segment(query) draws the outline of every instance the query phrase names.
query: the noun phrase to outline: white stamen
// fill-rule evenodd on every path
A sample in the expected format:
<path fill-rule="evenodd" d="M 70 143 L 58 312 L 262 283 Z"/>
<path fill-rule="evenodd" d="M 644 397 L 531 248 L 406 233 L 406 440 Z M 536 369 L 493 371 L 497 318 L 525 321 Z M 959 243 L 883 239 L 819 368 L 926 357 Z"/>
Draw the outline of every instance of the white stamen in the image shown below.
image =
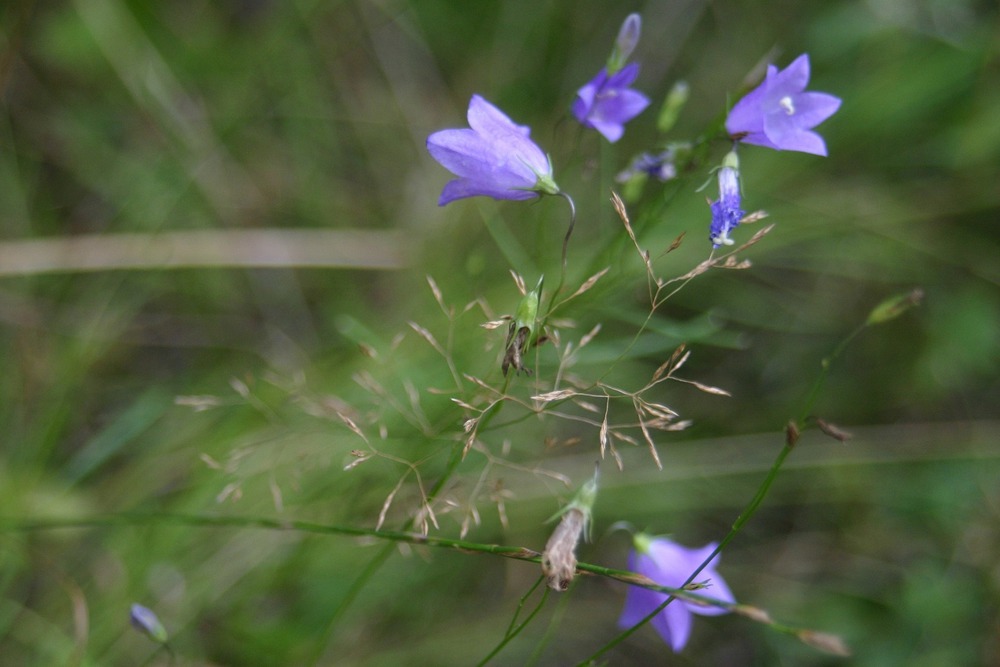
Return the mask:
<path fill-rule="evenodd" d="M 791 116 L 795 114 L 795 109 L 793 101 L 790 96 L 786 96 L 781 98 L 779 102 L 779 106 L 784 109 L 787 115 Z"/>
<path fill-rule="evenodd" d="M 725 229 L 722 233 L 718 235 L 711 239 L 711 242 L 716 245 L 722 245 L 729 246 L 734 245 L 735 241 L 728 236 L 730 229 Z"/>

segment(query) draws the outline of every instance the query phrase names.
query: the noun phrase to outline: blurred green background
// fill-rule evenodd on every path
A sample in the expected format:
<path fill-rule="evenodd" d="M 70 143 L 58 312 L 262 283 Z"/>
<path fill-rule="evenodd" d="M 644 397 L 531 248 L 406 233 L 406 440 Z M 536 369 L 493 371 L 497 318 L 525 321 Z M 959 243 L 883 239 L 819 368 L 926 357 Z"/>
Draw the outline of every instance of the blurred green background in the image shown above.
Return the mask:
<path fill-rule="evenodd" d="M 603 330 L 574 359 L 571 376 L 594 380 L 623 352 L 650 309 L 641 265 L 608 201 L 614 173 L 657 142 L 654 109 L 677 79 L 688 81 L 692 97 L 668 139 L 694 138 L 722 114 L 755 66 L 811 54 L 812 88 L 842 97 L 841 111 L 821 127 L 830 158 L 741 148 L 745 208 L 766 210 L 777 228 L 746 252 L 750 270 L 714 270 L 693 280 L 666 303 L 606 380 L 634 391 L 683 342 L 693 353 L 680 375 L 733 393 L 721 398 L 680 383 L 661 384 L 650 395 L 694 422 L 688 430 L 656 434 L 662 472 L 644 447 L 618 443 L 625 472 L 605 461 L 593 543 L 580 547 L 581 560 L 624 569 L 629 538 L 606 530 L 618 520 L 694 547 L 722 537 L 762 480 L 824 358 L 883 298 L 920 286 L 924 306 L 860 335 L 833 367 L 815 413 L 854 433 L 846 445 L 807 431 L 757 515 L 723 554 L 720 570 L 741 601 L 767 608 L 775 619 L 842 635 L 855 652 L 846 662 L 739 617 L 698 618 L 690 645 L 677 657 L 646 627 L 604 657 L 608 664 L 801 665 L 994 665 L 1000 663 L 1000 242 L 1000 23 L 995 2 L 952 0 L 789 2 L 454 0 L 145 2 L 12 0 L 0 6 L 0 514 L 7 520 L 155 510 L 293 518 L 373 528 L 398 482 L 384 525 L 396 529 L 420 512 L 420 496 L 439 478 L 467 415 L 452 397 L 481 405 L 484 394 L 465 373 L 498 387 L 504 332 L 480 327 L 518 304 L 510 269 L 555 286 L 567 211 L 561 201 L 435 203 L 448 175 L 423 150 L 429 132 L 462 125 L 469 96 L 479 93 L 531 128 L 579 208 L 567 280 L 572 287 L 607 265 L 612 271 L 595 288 L 560 311 L 563 349 L 600 323 Z M 346 608 L 352 583 L 384 547 L 348 538 L 153 523 L 0 535 L 0 665 L 133 665 L 171 662 L 126 622 L 133 601 L 154 608 L 172 636 L 177 665 L 475 665 L 498 643 L 539 570 L 531 564 L 440 549 L 398 548 Z M 596 427 L 554 415 L 541 418 L 507 407 L 458 469 L 435 506 L 440 534 L 541 549 L 552 527 L 544 523 L 591 473 L 599 447 Z M 625 586 L 587 576 L 546 608 L 491 664 L 575 664 L 614 637 Z M 656 257 L 683 231 L 684 244 L 655 264 L 665 278 L 685 274 L 709 253 L 704 183 L 729 146 L 716 140 L 707 162 L 629 205 L 643 244 Z M 612 147 L 567 114 L 575 91 L 603 65 L 622 19 L 633 10 L 644 16 L 638 84 L 655 102 Z M 275 230 L 262 262 L 230 262 L 232 236 L 191 236 L 176 253 L 218 256 L 197 266 L 166 268 L 165 233 L 249 233 Z M 537 376 L 513 379 L 511 392 L 522 400 L 551 387 L 557 356 L 549 344 L 539 349 Z M 92 240 L 85 248 L 24 245 L 39 240 Z M 112 239 L 142 233 L 124 254 Z M 612 406 L 618 421 L 628 420 L 628 402 Z M 285 244 L 320 258 L 299 262 Z"/>

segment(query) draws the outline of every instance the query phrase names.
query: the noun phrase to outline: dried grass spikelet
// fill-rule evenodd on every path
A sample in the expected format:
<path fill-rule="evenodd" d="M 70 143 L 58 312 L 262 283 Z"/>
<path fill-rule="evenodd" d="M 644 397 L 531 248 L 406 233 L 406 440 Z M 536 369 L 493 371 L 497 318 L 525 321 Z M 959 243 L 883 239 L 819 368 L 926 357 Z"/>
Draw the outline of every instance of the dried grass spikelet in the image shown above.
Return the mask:
<path fill-rule="evenodd" d="M 583 534 L 587 521 L 583 511 L 576 508 L 570 508 L 563 514 L 559 524 L 549 539 L 542 556 L 542 570 L 547 579 L 547 584 L 551 589 L 562 592 L 568 589 L 575 576 L 577 561 L 575 554 L 575 549 Z"/>

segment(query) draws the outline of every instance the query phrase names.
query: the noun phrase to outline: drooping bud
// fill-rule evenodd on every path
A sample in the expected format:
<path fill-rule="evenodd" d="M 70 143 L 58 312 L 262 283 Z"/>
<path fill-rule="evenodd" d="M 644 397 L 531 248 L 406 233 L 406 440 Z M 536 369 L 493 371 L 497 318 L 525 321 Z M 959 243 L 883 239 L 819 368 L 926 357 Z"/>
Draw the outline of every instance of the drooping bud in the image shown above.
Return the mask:
<path fill-rule="evenodd" d="M 619 31 L 614 47 L 607 64 L 607 72 L 609 76 L 621 70 L 636 47 L 640 37 L 641 29 L 641 18 L 639 14 L 634 13 L 627 16 Z"/>
<path fill-rule="evenodd" d="M 133 604 L 130 609 L 130 621 L 133 627 L 142 632 L 156 642 L 162 644 L 166 643 L 168 636 L 167 631 L 153 611 L 142 605 L 138 604 Z"/>
<path fill-rule="evenodd" d="M 577 561 L 575 554 L 575 550 L 581 538 L 589 540 L 593 505 L 596 499 L 599 470 L 595 470 L 595 475 L 582 486 L 572 501 L 555 516 L 561 516 L 560 522 L 549 539 L 542 556 L 542 570 L 547 579 L 547 585 L 552 589 L 561 592 L 567 590 L 575 577 Z"/>

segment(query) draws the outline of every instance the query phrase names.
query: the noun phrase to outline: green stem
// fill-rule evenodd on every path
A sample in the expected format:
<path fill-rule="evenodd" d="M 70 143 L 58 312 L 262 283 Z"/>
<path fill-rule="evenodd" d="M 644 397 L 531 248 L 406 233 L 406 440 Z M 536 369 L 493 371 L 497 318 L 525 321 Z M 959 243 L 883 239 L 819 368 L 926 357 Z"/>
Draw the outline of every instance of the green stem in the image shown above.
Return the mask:
<path fill-rule="evenodd" d="M 403 531 L 383 530 L 317 523 L 308 521 L 246 516 L 223 516 L 159 512 L 124 512 L 120 513 L 84 517 L 45 519 L 23 519 L 0 517 L 0 532 L 31 532 L 78 528 L 91 528 L 164 524 L 222 528 L 251 528 L 284 531 L 294 531 L 313 534 L 376 538 L 391 541 L 438 547 L 452 548 L 463 551 L 492 554 L 521 560 L 538 561 L 541 554 L 526 548 L 486 544 L 425 535 Z"/>
<path fill-rule="evenodd" d="M 559 281 L 555 289 L 553 290 L 548 309 L 543 317 L 547 317 L 554 310 L 557 298 L 565 282 L 567 266 L 568 252 L 568 242 L 574 230 L 576 217 L 576 211 L 575 204 L 571 196 L 563 192 L 559 192 L 558 195 L 566 200 L 570 208 L 570 219 L 566 235 L 565 235 L 562 246 L 560 276 Z"/>
<path fill-rule="evenodd" d="M 332 615 L 311 664 L 316 665 L 322 659 L 337 624 L 367 584 L 391 555 L 395 547 L 391 543 L 385 545 L 354 580 Z M 457 442 L 453 446 L 443 473 L 429 491 L 426 498 L 426 504 L 430 505 L 441 492 L 463 459 L 465 448 L 463 442 Z M 499 401 L 483 415 L 481 428 L 486 426 L 501 409 L 504 401 Z M 511 380 L 511 376 L 506 376 L 501 394 L 505 396 Z M 412 517 L 403 526 L 404 532 L 414 526 Z M 372 535 L 381 536 L 390 534 L 373 531 Z"/>
<path fill-rule="evenodd" d="M 794 440 L 788 440 L 780 451 L 760 486 L 751 500 L 734 522 L 731 528 L 711 553 L 688 577 L 681 588 L 688 586 L 721 552 L 736 536 L 761 505 L 785 461 L 795 445 Z M 830 367 L 855 337 L 869 325 L 865 322 L 845 337 L 821 363 L 821 368 L 804 402 L 802 410 L 796 424 L 800 431 L 804 429 L 804 423 L 812 411 L 828 376 Z M 623 641 L 641 627 L 650 621 L 677 598 L 678 594 L 670 594 L 659 606 L 637 623 L 625 630 L 579 665 L 592 663 L 595 659 Z"/>
<path fill-rule="evenodd" d="M 518 610 L 511 625 L 501 641 L 494 647 L 492 651 L 477 664 L 481 667 L 486 664 L 494 657 L 528 625 L 535 617 L 539 613 L 547 599 L 550 589 L 544 587 L 542 596 L 538 603 L 526 618 L 519 624 L 515 624 L 517 616 L 520 612 L 528 595 L 537 588 L 544 577 L 540 577 L 537 581 L 521 599 Z"/>
<path fill-rule="evenodd" d="M 523 547 L 485 544 L 399 531 L 376 530 L 303 521 L 242 516 L 221 516 L 158 512 L 127 512 L 122 513 L 84 517 L 45 519 L 27 519 L 0 517 L 0 532 L 34 532 L 66 529 L 99 528 L 163 524 L 210 528 L 260 529 L 282 531 L 295 531 L 312 534 L 378 538 L 392 542 L 403 542 L 441 548 L 451 548 L 462 552 L 488 554 L 537 564 L 541 562 L 541 553 Z M 683 589 L 657 585 L 641 574 L 585 563 L 578 563 L 577 571 L 605 577 L 697 603 L 723 608 L 735 612 L 752 610 L 744 605 L 728 602 Z M 516 615 L 507 630 L 503 641 L 485 660 L 490 658 L 527 626 L 542 608 L 548 588 L 540 603 L 518 624 Z M 798 635 L 803 633 L 802 629 L 782 625 L 773 621 L 760 609 L 754 613 L 743 613 L 748 617 L 764 623 L 778 631 Z M 522 597 L 519 608 L 524 606 L 525 601 L 538 586 L 538 582 Z M 165 644 L 166 649 L 172 653 L 172 649 Z"/>

